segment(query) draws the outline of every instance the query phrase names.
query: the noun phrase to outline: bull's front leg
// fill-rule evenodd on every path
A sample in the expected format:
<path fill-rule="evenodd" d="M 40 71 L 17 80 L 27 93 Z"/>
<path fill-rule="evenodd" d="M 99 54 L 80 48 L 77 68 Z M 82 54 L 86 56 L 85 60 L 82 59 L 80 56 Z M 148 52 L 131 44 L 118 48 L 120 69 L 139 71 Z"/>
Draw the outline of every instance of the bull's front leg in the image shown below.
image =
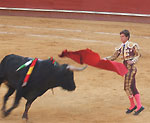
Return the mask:
<path fill-rule="evenodd" d="M 28 113 L 29 109 L 31 106 L 31 105 L 36 98 L 30 100 L 29 101 L 28 99 L 25 107 L 25 110 L 23 114 L 22 119 L 24 119 L 28 120 Z"/>

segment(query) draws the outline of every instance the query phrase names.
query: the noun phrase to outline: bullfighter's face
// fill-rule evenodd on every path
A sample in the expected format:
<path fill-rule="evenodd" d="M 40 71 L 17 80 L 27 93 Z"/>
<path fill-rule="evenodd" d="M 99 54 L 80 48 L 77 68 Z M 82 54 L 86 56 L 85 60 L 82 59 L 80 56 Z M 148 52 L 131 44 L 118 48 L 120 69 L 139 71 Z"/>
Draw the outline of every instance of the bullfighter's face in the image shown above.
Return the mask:
<path fill-rule="evenodd" d="M 125 36 L 125 34 L 121 34 L 120 36 L 122 43 L 126 43 L 124 42 L 128 41 L 128 37 Z"/>

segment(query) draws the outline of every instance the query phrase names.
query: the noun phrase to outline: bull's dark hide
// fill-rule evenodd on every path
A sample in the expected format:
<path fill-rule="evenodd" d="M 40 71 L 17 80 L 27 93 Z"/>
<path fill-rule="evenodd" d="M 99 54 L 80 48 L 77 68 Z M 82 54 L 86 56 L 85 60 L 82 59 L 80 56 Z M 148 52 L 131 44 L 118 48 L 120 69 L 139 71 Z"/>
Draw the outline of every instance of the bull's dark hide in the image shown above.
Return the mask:
<path fill-rule="evenodd" d="M 2 109 L 4 116 L 7 116 L 13 109 L 17 107 L 22 96 L 23 97 L 27 100 L 25 111 L 23 115 L 23 118 L 28 118 L 27 113 L 33 101 L 39 96 L 40 96 L 45 93 L 48 89 L 52 89 L 56 87 L 61 87 L 66 90 L 71 91 L 75 90 L 75 86 L 76 88 L 74 81 L 73 71 L 67 69 L 67 64 L 58 65 L 57 61 L 55 66 L 50 59 L 44 60 L 38 60 L 32 73 L 29 79 L 28 84 L 24 87 L 21 86 L 23 82 L 25 76 L 29 68 L 29 66 L 20 70 L 16 72 L 17 68 L 28 61 L 32 59 L 31 58 L 19 56 L 17 55 L 12 54 L 5 57 L 4 58 L 1 62 L 0 67 L 0 84 L 6 81 L 7 85 L 9 89 L 4 98 L 4 101 Z M 15 89 L 16 91 L 16 95 L 15 100 L 13 105 L 10 109 L 6 110 L 5 109 L 8 98 L 10 96 L 14 93 Z"/>

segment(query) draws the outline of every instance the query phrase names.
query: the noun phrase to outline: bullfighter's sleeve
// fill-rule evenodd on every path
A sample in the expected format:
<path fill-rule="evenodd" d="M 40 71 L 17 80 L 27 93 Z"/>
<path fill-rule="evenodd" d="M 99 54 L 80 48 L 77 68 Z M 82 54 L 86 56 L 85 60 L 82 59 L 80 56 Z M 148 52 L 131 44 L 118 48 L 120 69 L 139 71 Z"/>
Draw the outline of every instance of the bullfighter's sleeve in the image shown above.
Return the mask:
<path fill-rule="evenodd" d="M 139 50 L 139 46 L 136 44 L 133 48 L 135 56 L 132 60 L 135 64 L 139 59 L 141 56 L 141 54 Z"/>
<path fill-rule="evenodd" d="M 105 57 L 107 58 L 105 59 L 109 60 L 113 61 L 117 59 L 120 54 L 120 51 L 118 50 L 116 50 L 112 56 Z"/>

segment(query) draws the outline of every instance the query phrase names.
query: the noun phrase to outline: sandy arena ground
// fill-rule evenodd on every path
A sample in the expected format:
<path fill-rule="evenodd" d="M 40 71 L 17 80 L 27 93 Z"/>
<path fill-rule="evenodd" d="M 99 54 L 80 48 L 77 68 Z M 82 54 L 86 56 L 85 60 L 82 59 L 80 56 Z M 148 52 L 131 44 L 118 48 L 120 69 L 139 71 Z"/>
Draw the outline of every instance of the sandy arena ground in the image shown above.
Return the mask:
<path fill-rule="evenodd" d="M 46 59 L 51 56 L 55 57 L 56 61 L 62 64 L 65 63 L 78 66 L 82 66 L 67 58 L 59 58 L 58 56 L 64 49 L 73 50 L 73 51 L 82 49 L 89 48 L 98 53 L 103 57 L 109 56 L 114 52 L 114 48 L 120 44 L 120 39 L 119 32 L 125 29 L 129 29 L 131 33 L 131 41 L 138 43 L 141 49 L 142 56 L 137 65 L 138 71 L 136 78 L 137 78 L 137 87 L 141 94 L 141 100 L 145 110 L 138 116 L 133 116 L 133 114 L 126 115 L 125 111 L 129 106 L 129 101 L 123 89 L 123 82 L 124 78 L 113 72 L 98 69 L 90 66 L 82 72 L 75 72 L 74 76 L 77 88 L 74 92 L 69 92 L 65 91 L 60 88 L 55 88 L 54 90 L 55 94 L 53 96 L 51 90 L 47 91 L 44 95 L 40 97 L 33 103 L 29 113 L 29 123 L 128 123 L 126 122 L 135 123 L 142 123 L 140 122 L 149 123 L 150 121 L 150 75 L 150 69 L 149 65 L 150 57 L 150 24 L 131 23 L 121 22 L 93 21 L 61 19 L 41 18 L 6 16 L 0 16 L 0 61 L 6 54 L 16 54 L 24 56 L 35 57 L 42 59 Z M 0 113 L 0 123 L 21 123 L 23 122 L 21 118 L 24 110 L 25 99 L 22 99 L 18 108 L 17 108 L 7 117 L 3 119 Z M 3 84 L 0 89 L 0 106 L 2 106 L 2 99 L 8 88 Z M 11 106 L 14 96 L 13 95 L 8 102 L 7 108 Z"/>

